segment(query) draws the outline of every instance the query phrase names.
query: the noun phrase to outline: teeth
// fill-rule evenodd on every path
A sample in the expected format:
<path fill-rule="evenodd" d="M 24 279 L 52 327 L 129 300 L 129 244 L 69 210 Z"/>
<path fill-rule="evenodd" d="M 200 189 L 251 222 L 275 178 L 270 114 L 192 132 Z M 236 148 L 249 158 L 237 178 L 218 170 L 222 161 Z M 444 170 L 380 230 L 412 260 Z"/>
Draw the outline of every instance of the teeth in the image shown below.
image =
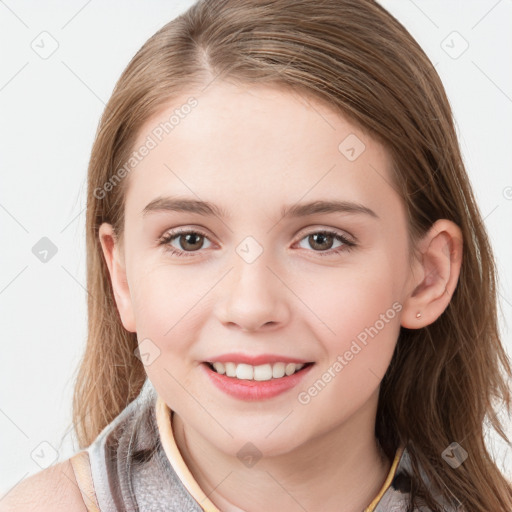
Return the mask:
<path fill-rule="evenodd" d="M 236 368 L 236 378 L 246 380 L 253 380 L 254 372 L 254 367 L 250 365 L 244 364 L 238 364 Z"/>
<path fill-rule="evenodd" d="M 273 378 L 280 378 L 284 376 L 285 374 L 285 363 L 284 363 L 279 362 L 274 364 L 272 370 L 272 374 Z"/>
<path fill-rule="evenodd" d="M 255 366 L 242 363 L 238 364 L 231 362 L 224 363 L 218 362 L 214 362 L 213 367 L 216 372 L 222 375 L 224 374 L 228 377 L 233 377 L 242 380 L 248 380 L 265 381 L 292 375 L 305 366 L 304 364 L 286 363 L 280 362 L 272 364 L 266 364 Z"/>
<path fill-rule="evenodd" d="M 224 364 L 219 362 L 213 363 L 213 365 L 216 372 L 220 374 L 224 374 L 226 373 L 226 369 Z"/>

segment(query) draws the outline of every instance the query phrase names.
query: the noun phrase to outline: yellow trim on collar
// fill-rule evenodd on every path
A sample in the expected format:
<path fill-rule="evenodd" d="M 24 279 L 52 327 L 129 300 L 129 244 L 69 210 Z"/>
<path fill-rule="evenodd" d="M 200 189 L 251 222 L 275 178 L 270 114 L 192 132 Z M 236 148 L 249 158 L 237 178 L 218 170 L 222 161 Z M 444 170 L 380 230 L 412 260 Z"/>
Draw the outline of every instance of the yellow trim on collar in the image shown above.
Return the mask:
<path fill-rule="evenodd" d="M 395 475 L 396 470 L 398 466 L 399 461 L 404 450 L 404 446 L 400 446 L 397 451 L 389 472 L 387 477 L 381 489 L 377 495 L 368 507 L 363 512 L 373 512 L 378 503 L 382 498 L 385 493 L 389 487 Z"/>
<path fill-rule="evenodd" d="M 206 512 L 221 512 L 209 499 L 202 490 L 186 465 L 176 444 L 172 429 L 172 418 L 170 409 L 162 398 L 158 396 L 156 404 L 156 418 L 162 444 L 165 452 L 175 472 L 185 487 L 202 508 Z M 389 487 L 394 477 L 400 459 L 405 446 L 401 446 L 397 451 L 389 472 L 387 477 L 382 487 L 377 495 L 364 512 L 373 512 L 376 506 L 383 496 Z"/>
<path fill-rule="evenodd" d="M 165 452 L 175 472 L 185 487 L 205 512 L 221 512 L 209 499 L 202 490 L 186 465 L 176 444 L 172 429 L 171 410 L 159 395 L 156 404 L 156 418 L 162 444 Z"/>

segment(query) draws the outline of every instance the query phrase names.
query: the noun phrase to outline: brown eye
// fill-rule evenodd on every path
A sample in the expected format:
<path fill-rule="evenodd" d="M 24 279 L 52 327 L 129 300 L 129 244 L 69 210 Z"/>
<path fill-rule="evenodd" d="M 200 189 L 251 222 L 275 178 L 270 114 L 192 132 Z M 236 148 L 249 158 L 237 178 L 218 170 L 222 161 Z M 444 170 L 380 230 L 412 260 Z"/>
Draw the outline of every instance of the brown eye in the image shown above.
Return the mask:
<path fill-rule="evenodd" d="M 302 238 L 300 242 L 306 240 L 308 245 L 320 256 L 331 256 L 342 252 L 351 250 L 356 244 L 342 235 L 334 231 L 322 231 L 324 230 L 311 233 Z M 333 246 L 334 242 L 339 242 L 339 246 Z"/>
<path fill-rule="evenodd" d="M 333 235 L 321 232 L 321 233 L 312 234 L 308 236 L 308 242 L 310 243 L 311 247 L 320 250 L 329 250 L 332 246 L 334 241 L 334 237 Z"/>
<path fill-rule="evenodd" d="M 180 242 L 180 248 L 186 251 L 193 251 L 200 248 L 203 242 L 204 238 L 203 236 L 197 233 L 190 233 L 186 234 L 180 234 L 176 237 Z"/>
<path fill-rule="evenodd" d="M 163 245 L 170 253 L 179 256 L 192 256 L 194 252 L 199 252 L 203 245 L 205 240 L 209 240 L 205 234 L 196 231 L 188 230 L 189 231 L 184 230 L 180 231 L 172 231 L 165 234 L 159 241 L 159 245 Z M 178 242 L 177 246 L 172 244 L 177 240 Z"/>

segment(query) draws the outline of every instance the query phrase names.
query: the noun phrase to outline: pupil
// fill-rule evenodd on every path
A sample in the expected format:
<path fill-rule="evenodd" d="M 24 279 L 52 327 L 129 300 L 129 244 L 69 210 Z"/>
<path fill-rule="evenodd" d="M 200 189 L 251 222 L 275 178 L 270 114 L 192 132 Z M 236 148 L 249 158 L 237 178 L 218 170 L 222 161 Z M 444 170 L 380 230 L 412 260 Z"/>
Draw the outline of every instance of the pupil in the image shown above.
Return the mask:
<path fill-rule="evenodd" d="M 201 235 L 195 234 L 186 234 L 185 236 L 184 234 L 185 240 L 185 246 L 187 245 L 191 245 L 193 246 L 198 244 L 198 243 L 197 239 L 196 242 L 190 241 L 190 239 L 194 240 L 194 238 L 196 238 L 200 239 L 201 237 Z M 181 246 L 185 249 L 187 247 L 183 247 L 183 245 Z M 191 247 L 194 248 L 196 247 Z"/>
<path fill-rule="evenodd" d="M 320 245 L 320 246 L 324 245 L 323 247 L 318 248 L 325 249 L 325 244 L 326 239 L 332 239 L 332 235 L 329 235 L 324 233 L 320 233 L 318 234 L 311 235 L 312 239 L 313 237 L 313 242 L 312 246 L 316 245 Z"/>

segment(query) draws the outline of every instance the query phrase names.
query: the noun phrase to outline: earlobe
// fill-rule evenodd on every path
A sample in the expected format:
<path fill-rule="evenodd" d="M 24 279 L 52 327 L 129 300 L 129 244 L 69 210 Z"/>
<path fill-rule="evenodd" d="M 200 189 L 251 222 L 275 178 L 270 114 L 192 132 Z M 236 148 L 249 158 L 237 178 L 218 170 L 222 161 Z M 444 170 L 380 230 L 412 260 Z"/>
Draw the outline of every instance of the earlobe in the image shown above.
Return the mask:
<path fill-rule="evenodd" d="M 124 260 L 123 260 L 120 247 L 113 229 L 112 225 L 108 223 L 102 223 L 98 233 L 104 257 L 108 268 L 115 300 L 123 325 L 128 332 L 136 332 L 135 322 L 133 309 Z"/>
<path fill-rule="evenodd" d="M 401 325 L 406 328 L 415 329 L 424 327 L 434 322 L 444 311 L 449 304 L 458 282 L 462 260 L 463 239 L 461 229 L 453 222 L 445 219 L 441 219 L 435 222 L 420 244 L 420 249 L 422 261 L 417 263 L 422 267 L 422 279 L 415 283 L 404 303 L 401 320 Z"/>

